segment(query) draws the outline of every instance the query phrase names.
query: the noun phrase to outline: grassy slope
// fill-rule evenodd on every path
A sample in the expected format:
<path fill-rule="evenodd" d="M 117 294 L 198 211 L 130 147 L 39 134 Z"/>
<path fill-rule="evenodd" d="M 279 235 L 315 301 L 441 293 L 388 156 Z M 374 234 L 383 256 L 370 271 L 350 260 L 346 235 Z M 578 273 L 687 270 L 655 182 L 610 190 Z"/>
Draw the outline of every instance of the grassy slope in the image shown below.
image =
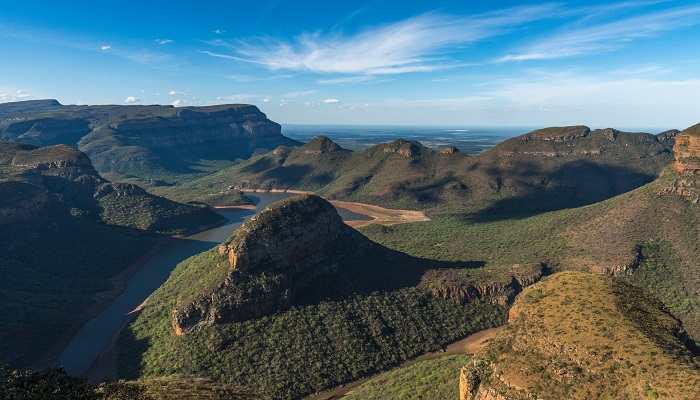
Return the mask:
<path fill-rule="evenodd" d="M 384 373 L 372 379 L 355 389 L 351 393 L 343 398 L 349 400 L 381 400 L 404 399 L 459 399 L 459 369 L 470 360 L 472 356 L 462 355 L 456 355 L 433 360 L 423 361 L 408 367 Z"/>
<path fill-rule="evenodd" d="M 513 399 L 524 399 L 536 395 L 546 398 L 653 398 L 694 399 L 700 397 L 700 363 L 681 342 L 682 333 L 678 321 L 666 312 L 659 301 L 644 291 L 613 278 L 576 272 L 564 272 L 549 277 L 524 291 L 513 306 L 507 327 L 481 352 L 475 355 L 473 365 L 477 375 L 486 385 Z"/>

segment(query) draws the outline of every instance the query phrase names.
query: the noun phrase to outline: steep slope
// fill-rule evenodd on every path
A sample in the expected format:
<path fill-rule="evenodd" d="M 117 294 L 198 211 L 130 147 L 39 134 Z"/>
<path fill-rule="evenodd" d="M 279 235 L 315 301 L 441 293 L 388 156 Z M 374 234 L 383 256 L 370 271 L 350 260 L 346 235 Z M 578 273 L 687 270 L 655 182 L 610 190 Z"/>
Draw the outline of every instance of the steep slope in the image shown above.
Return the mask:
<path fill-rule="evenodd" d="M 543 129 L 510 139 L 474 157 L 452 150 L 435 152 L 414 141 L 399 140 L 378 145 L 359 153 L 346 152 L 322 136 L 296 149 L 283 148 L 240 164 L 229 169 L 170 190 L 185 199 L 187 193 L 216 192 L 228 187 L 271 189 L 297 189 L 314 191 L 327 197 L 407 208 L 431 208 L 448 205 L 488 214 L 559 209 L 593 203 L 631 190 L 655 179 L 663 167 L 672 161 L 673 130 L 659 135 L 622 132 L 611 129 L 590 131 L 588 127 L 576 126 Z"/>
<path fill-rule="evenodd" d="M 447 263 L 413 258 L 380 246 L 343 224 L 332 206 L 320 197 L 304 194 L 274 204 L 241 227 L 221 246 L 191 258 L 179 265 L 165 284 L 150 297 L 141 314 L 120 337 L 121 371 L 128 377 L 180 374 L 207 377 L 220 382 L 248 387 L 260 394 L 281 398 L 293 398 L 367 375 L 485 328 L 502 324 L 508 304 L 522 288 L 537 281 L 546 270 L 542 265 L 504 266 L 485 269 L 475 262 Z"/>
<path fill-rule="evenodd" d="M 563 272 L 552 276 L 524 290 L 510 310 L 509 323 L 499 335 L 462 370 L 460 389 L 462 400 L 490 399 L 651 398 L 693 399 L 700 397 L 700 363 L 683 343 L 687 338 L 680 322 L 668 313 L 662 303 L 641 289 L 613 278 L 576 272 Z"/>
<path fill-rule="evenodd" d="M 0 282 L 0 361 L 16 366 L 26 365 L 33 361 L 60 335 L 90 301 L 93 294 L 111 289 L 107 279 L 121 271 L 152 246 L 159 235 L 179 233 L 204 225 L 221 221 L 222 217 L 205 207 L 181 204 L 149 194 L 135 185 L 110 183 L 98 174 L 85 154 L 69 146 L 61 145 L 40 148 L 22 143 L 0 143 L 0 274 L 3 278 Z"/>
<path fill-rule="evenodd" d="M 246 159 L 252 155 L 267 152 L 281 145 L 298 145 L 299 143 L 281 135 L 279 125 L 271 121 L 254 106 L 238 104 L 201 107 L 143 106 L 64 106 L 53 100 L 0 104 L 0 140 L 22 142 L 40 146 L 63 144 L 77 147 L 89 155 L 98 171 L 113 179 L 135 179 L 150 185 L 169 184 L 208 173 L 233 164 L 237 158 Z"/>

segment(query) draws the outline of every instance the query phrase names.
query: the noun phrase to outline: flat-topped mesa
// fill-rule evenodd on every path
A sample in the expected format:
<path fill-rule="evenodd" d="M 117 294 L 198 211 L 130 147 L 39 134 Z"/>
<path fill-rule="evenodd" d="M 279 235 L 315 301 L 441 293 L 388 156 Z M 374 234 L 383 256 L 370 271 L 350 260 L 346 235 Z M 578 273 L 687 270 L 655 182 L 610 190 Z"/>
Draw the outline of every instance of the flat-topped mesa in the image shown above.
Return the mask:
<path fill-rule="evenodd" d="M 300 195 L 276 202 L 244 224 L 225 242 L 218 248 L 219 258 L 213 261 L 209 272 L 212 276 L 210 285 L 185 298 L 181 298 L 172 313 L 172 327 L 178 336 L 214 325 L 260 317 L 278 311 L 288 309 L 294 302 L 298 293 L 309 286 L 314 278 L 335 273 L 342 267 L 369 253 L 375 244 L 345 224 L 332 205 L 320 197 L 313 195 Z"/>
<path fill-rule="evenodd" d="M 559 142 L 585 137 L 591 132 L 589 127 L 580 125 L 578 126 L 552 127 L 535 130 L 523 136 L 523 141 L 534 140 L 532 139 Z"/>
<path fill-rule="evenodd" d="M 332 242 L 336 239 L 345 225 L 333 206 L 321 197 L 313 195 L 303 195 L 280 201 L 273 204 L 244 224 L 225 242 L 219 248 L 219 254 L 228 256 L 231 268 L 239 272 L 245 272 L 253 269 L 284 270 Z"/>
<path fill-rule="evenodd" d="M 675 140 L 675 144 L 673 149 L 676 161 L 673 165 L 674 169 L 680 173 L 685 174 L 697 175 L 700 174 L 700 124 L 697 124 L 684 130 L 676 135 Z"/>

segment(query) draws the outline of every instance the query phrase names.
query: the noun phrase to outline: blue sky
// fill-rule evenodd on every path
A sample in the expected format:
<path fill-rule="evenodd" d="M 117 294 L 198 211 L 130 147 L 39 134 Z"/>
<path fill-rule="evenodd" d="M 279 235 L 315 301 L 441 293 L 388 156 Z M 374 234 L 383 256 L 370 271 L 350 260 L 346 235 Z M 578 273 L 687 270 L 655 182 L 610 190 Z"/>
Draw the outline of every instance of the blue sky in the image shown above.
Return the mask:
<path fill-rule="evenodd" d="M 700 3 L 693 1 L 652 1 L 523 3 L 504 1 L 339 1 L 123 1 L 119 2 L 65 1 L 5 1 L 0 10 L 0 102 L 54 97 L 65 104 L 172 104 L 178 106 L 252 102 L 276 122 L 306 124 L 497 125 L 543 126 L 585 124 L 594 127 L 684 128 L 700 121 Z"/>

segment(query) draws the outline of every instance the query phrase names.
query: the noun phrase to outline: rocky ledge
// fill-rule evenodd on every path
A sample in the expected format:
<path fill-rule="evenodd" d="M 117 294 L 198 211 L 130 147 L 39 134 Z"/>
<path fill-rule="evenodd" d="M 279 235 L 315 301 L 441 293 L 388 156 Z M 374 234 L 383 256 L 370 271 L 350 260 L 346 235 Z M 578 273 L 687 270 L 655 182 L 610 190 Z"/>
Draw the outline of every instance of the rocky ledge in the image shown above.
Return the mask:
<path fill-rule="evenodd" d="M 372 248 L 373 243 L 351 228 L 345 225 L 333 206 L 323 198 L 313 195 L 302 195 L 276 202 L 244 224 L 225 242 L 218 249 L 219 258 L 215 266 L 218 280 L 200 294 L 188 299 L 181 300 L 172 314 L 172 325 L 176 334 L 180 335 L 218 324 L 258 317 L 291 307 L 298 293 L 307 287 L 313 279 L 322 275 L 334 273 L 343 262 L 361 256 Z"/>

